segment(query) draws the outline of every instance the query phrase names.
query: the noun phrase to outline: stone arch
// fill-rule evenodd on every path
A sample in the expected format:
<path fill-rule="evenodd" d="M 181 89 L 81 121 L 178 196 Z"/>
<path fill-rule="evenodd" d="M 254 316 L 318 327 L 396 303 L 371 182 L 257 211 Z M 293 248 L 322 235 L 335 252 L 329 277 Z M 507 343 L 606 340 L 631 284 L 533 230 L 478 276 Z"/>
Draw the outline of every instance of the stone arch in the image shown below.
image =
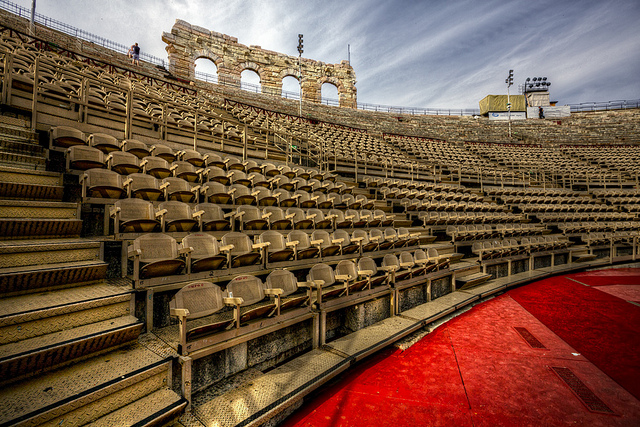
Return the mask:
<path fill-rule="evenodd" d="M 355 73 L 347 60 L 336 64 L 328 64 L 311 59 L 302 58 L 302 75 L 300 79 L 298 66 L 299 58 L 263 49 L 259 46 L 246 46 L 239 43 L 237 38 L 208 30 L 177 19 L 170 33 L 164 32 L 162 38 L 167 45 L 166 49 L 169 59 L 169 72 L 179 78 L 193 80 L 195 76 L 195 60 L 203 57 L 211 60 L 216 64 L 219 84 L 231 84 L 237 87 L 241 81 L 241 74 L 246 68 L 259 74 L 262 92 L 281 96 L 282 79 L 288 75 L 300 80 L 304 100 L 317 103 L 322 99 L 318 89 L 325 82 L 329 82 L 337 86 L 341 106 L 355 108 L 356 102 Z"/>

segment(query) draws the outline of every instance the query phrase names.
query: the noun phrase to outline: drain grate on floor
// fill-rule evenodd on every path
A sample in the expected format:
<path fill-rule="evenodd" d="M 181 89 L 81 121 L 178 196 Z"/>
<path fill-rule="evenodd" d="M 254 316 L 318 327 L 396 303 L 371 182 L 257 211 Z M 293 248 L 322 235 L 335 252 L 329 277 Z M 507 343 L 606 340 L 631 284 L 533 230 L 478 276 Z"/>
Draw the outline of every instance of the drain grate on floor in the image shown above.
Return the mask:
<path fill-rule="evenodd" d="M 598 397 L 573 373 L 571 369 L 564 367 L 551 367 L 551 369 L 574 393 L 589 410 L 588 411 L 609 414 L 614 414 L 614 412 Z"/>
<path fill-rule="evenodd" d="M 513 327 L 516 331 L 532 348 L 537 349 L 548 349 L 527 329 L 523 327 Z"/>

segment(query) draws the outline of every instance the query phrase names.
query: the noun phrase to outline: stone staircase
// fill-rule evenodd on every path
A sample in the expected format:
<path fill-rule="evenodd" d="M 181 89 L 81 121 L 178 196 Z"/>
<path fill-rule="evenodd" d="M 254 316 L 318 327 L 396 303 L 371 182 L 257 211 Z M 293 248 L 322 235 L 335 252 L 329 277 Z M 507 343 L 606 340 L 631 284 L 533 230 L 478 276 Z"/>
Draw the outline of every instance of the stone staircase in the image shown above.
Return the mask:
<path fill-rule="evenodd" d="M 135 317 L 135 295 L 130 285 L 107 280 L 107 265 L 101 258 L 102 242 L 81 238 L 82 223 L 78 203 L 63 202 L 64 191 L 62 174 L 41 170 L 46 163 L 46 154 L 37 143 L 36 135 L 0 121 L 0 208 L 0 402 L 0 425 L 83 425 L 90 423 L 97 426 L 166 424 L 183 411 L 187 402 L 171 389 L 173 355 L 139 344 L 138 339 L 144 324 Z M 10 143 L 5 135 L 13 135 Z"/>

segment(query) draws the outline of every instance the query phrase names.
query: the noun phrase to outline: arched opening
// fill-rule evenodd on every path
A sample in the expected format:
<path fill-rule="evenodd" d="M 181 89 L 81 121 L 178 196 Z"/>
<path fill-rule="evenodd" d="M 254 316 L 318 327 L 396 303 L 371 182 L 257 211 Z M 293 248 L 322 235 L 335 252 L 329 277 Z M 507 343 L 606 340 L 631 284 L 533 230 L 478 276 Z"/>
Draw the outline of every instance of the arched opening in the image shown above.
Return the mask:
<path fill-rule="evenodd" d="M 249 69 L 244 69 L 241 74 L 241 89 L 258 93 L 262 92 L 261 91 L 261 85 L 260 78 L 259 74 L 254 71 Z"/>
<path fill-rule="evenodd" d="M 329 82 L 324 82 L 321 87 L 321 103 L 326 105 L 330 105 L 339 106 L 339 97 L 338 90 L 337 86 Z"/>
<path fill-rule="evenodd" d="M 300 84 L 297 78 L 293 76 L 289 75 L 290 76 L 285 76 L 282 80 L 282 97 L 289 99 L 299 99 L 300 95 Z"/>
<path fill-rule="evenodd" d="M 199 58 L 194 62 L 195 68 L 195 79 L 203 81 L 213 83 L 218 83 L 218 72 L 216 64 L 211 60 L 207 58 Z"/>

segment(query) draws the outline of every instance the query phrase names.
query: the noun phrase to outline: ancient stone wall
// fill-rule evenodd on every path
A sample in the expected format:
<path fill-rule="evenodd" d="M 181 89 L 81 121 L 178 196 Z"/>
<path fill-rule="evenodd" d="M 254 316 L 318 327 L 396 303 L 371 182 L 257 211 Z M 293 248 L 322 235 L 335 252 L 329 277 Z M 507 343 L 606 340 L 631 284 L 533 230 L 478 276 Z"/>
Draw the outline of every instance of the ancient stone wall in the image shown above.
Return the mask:
<path fill-rule="evenodd" d="M 212 61 L 217 67 L 219 81 L 239 86 L 242 72 L 251 69 L 259 75 L 263 93 L 280 96 L 282 92 L 282 80 L 289 75 L 300 80 L 300 73 L 298 63 L 299 58 L 263 49 L 259 46 L 247 46 L 240 44 L 236 38 L 191 25 L 185 21 L 177 20 L 170 33 L 163 33 L 162 39 L 166 43 L 169 60 L 169 71 L 176 77 L 191 81 L 195 80 L 195 61 L 200 58 L 206 58 Z M 301 64 L 301 83 L 303 100 L 314 103 L 320 103 L 322 83 L 331 83 L 337 87 L 341 107 L 356 108 L 356 80 L 354 70 L 347 61 L 342 61 L 338 64 L 329 64 L 302 57 Z"/>

